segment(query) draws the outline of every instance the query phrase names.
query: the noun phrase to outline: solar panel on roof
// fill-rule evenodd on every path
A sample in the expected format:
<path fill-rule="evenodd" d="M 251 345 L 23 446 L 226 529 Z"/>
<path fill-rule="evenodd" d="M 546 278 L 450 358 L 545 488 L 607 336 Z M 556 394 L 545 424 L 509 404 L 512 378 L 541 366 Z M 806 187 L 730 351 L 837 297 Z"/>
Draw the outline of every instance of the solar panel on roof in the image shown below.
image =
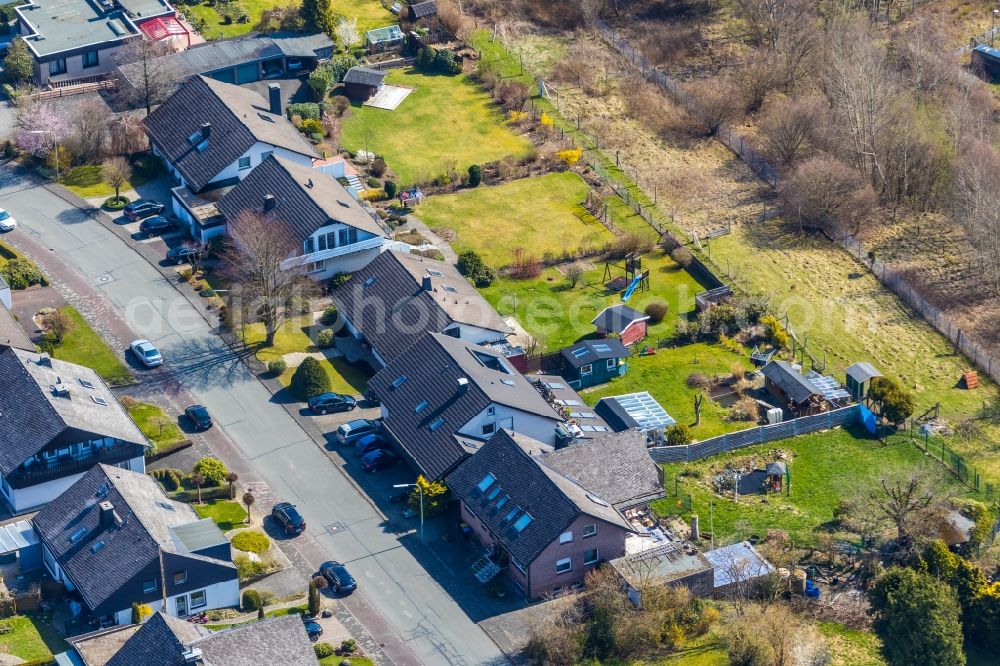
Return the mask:
<path fill-rule="evenodd" d="M 594 350 L 599 353 L 610 353 L 611 349 L 609 345 L 602 343 L 594 345 Z"/>

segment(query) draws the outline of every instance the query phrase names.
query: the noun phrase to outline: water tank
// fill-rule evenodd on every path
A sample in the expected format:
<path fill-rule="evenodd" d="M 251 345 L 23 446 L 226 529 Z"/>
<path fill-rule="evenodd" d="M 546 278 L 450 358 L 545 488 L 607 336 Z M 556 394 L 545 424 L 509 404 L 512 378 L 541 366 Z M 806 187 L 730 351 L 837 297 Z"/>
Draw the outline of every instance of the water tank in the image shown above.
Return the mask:
<path fill-rule="evenodd" d="M 805 570 L 801 569 L 794 569 L 791 575 L 791 590 L 793 594 L 805 594 L 807 583 L 807 575 Z"/>
<path fill-rule="evenodd" d="M 766 415 L 767 420 L 768 424 L 774 424 L 779 423 L 783 421 L 783 409 L 776 407 L 774 407 L 767 410 Z"/>

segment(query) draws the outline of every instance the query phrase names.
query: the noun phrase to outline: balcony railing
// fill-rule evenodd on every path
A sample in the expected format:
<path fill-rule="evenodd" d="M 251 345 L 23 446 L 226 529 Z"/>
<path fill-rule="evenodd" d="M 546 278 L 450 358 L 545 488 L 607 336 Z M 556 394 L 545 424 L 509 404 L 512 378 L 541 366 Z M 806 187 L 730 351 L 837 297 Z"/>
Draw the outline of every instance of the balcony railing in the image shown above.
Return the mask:
<path fill-rule="evenodd" d="M 20 467 L 8 477 L 9 484 L 17 489 L 39 484 L 55 479 L 85 472 L 98 463 L 115 464 L 145 455 L 144 447 L 132 444 L 120 444 L 94 448 L 89 454 L 81 456 L 67 456 L 48 463 L 41 461 L 27 467 Z"/>
<path fill-rule="evenodd" d="M 387 240 L 382 237 L 379 236 L 347 245 L 321 250 L 308 254 L 297 256 L 289 259 L 283 262 L 282 268 L 287 269 L 298 266 L 333 258 L 360 251 L 376 248 L 382 246 Z"/>

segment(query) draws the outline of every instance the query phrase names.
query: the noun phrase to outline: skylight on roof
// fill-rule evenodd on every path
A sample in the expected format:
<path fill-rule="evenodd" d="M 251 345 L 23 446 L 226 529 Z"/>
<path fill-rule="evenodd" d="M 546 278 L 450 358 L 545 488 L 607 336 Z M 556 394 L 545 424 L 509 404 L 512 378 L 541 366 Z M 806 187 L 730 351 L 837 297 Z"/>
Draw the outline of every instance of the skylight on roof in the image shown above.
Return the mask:
<path fill-rule="evenodd" d="M 170 511 L 175 511 L 175 509 L 174 505 L 168 502 L 164 501 L 160 501 L 159 500 L 158 505 L 163 508 Z"/>
<path fill-rule="evenodd" d="M 87 528 L 82 526 L 79 528 L 69 536 L 69 543 L 75 543 L 81 539 L 87 532 Z"/>
<path fill-rule="evenodd" d="M 370 276 L 365 280 L 364 285 L 366 287 L 370 286 L 376 282 L 377 276 L 371 275 L 373 276 Z"/>
<path fill-rule="evenodd" d="M 439 416 L 430 423 L 428 427 L 429 431 L 433 432 L 443 426 L 445 422 L 444 418 Z"/>
<path fill-rule="evenodd" d="M 521 512 L 521 508 L 518 506 L 516 506 L 504 517 L 503 522 L 509 522 L 514 519 L 517 514 Z"/>
<path fill-rule="evenodd" d="M 506 385 L 511 386 L 516 386 L 516 384 L 514 380 L 503 378 L 505 379 L 501 379 L 501 382 Z"/>
<path fill-rule="evenodd" d="M 510 499 L 509 495 L 505 495 L 497 501 L 496 506 L 497 510 L 501 509 Z"/>
<path fill-rule="evenodd" d="M 494 500 L 498 496 L 502 489 L 499 484 L 495 484 L 492 490 L 488 491 L 490 492 L 486 494 L 486 499 L 490 501 Z"/>
<path fill-rule="evenodd" d="M 555 390 L 562 389 L 566 388 L 564 384 L 557 382 L 546 382 L 545 385 L 547 388 Z"/>
<path fill-rule="evenodd" d="M 93 402 L 99 405 L 108 406 L 108 402 L 104 398 L 100 396 L 92 395 L 91 398 Z"/>
<path fill-rule="evenodd" d="M 404 382 L 408 379 L 406 375 L 401 375 L 393 381 L 391 385 L 393 389 L 399 388 Z"/>
<path fill-rule="evenodd" d="M 94 389 L 95 387 L 93 383 L 87 379 L 79 378 L 78 380 L 81 386 L 88 389 Z"/>
<path fill-rule="evenodd" d="M 589 349 L 586 347 L 581 347 L 572 351 L 572 355 L 576 358 L 580 358 L 587 355 L 589 353 Z"/>
<path fill-rule="evenodd" d="M 414 409 L 415 413 L 419 413 L 428 407 L 428 403 L 426 400 L 422 400 L 416 405 Z"/>
<path fill-rule="evenodd" d="M 458 290 L 451 286 L 447 285 L 442 285 L 442 289 L 445 291 L 452 293 L 458 293 Z"/>
<path fill-rule="evenodd" d="M 202 141 L 196 146 L 196 150 L 200 153 L 204 153 L 208 146 L 208 141 L 207 139 Z"/>
<path fill-rule="evenodd" d="M 480 492 L 484 492 L 496 481 L 495 476 L 491 473 L 487 473 L 483 478 L 477 485 L 477 490 Z"/>
<path fill-rule="evenodd" d="M 604 343 L 594 344 L 594 350 L 599 353 L 611 353 L 611 347 L 607 344 Z"/>
<path fill-rule="evenodd" d="M 513 523 L 512 527 L 517 533 L 521 533 L 525 528 L 533 522 L 533 517 L 529 513 L 525 512 Z"/>
<path fill-rule="evenodd" d="M 427 273 L 432 276 L 442 278 L 444 277 L 443 273 L 440 272 L 435 270 L 427 270 Z"/>
<path fill-rule="evenodd" d="M 611 506 L 607 502 L 593 494 L 589 493 L 585 493 L 587 498 L 591 501 L 601 506 L 607 507 Z"/>
<path fill-rule="evenodd" d="M 198 142 L 202 135 L 201 131 L 199 130 L 191 134 L 188 138 L 188 142 L 193 145 Z"/>
<path fill-rule="evenodd" d="M 96 553 L 103 548 L 106 544 L 105 540 L 101 540 L 94 543 L 90 548 L 91 552 Z"/>

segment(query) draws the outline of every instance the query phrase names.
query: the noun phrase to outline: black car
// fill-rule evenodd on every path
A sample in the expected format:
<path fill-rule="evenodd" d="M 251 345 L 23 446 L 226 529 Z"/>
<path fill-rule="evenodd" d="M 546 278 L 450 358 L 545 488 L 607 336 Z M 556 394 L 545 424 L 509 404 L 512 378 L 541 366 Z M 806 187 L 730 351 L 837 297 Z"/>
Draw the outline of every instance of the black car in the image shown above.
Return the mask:
<path fill-rule="evenodd" d="M 362 459 L 362 466 L 364 470 L 369 472 L 374 473 L 381 469 L 392 466 L 399 462 L 400 458 L 391 449 L 377 449 L 366 454 Z"/>
<path fill-rule="evenodd" d="M 182 245 L 169 249 L 166 254 L 166 259 L 171 262 L 175 263 L 179 265 L 189 261 L 201 253 L 201 249 L 187 244 Z"/>
<path fill-rule="evenodd" d="M 306 522 L 293 504 L 286 502 L 282 502 L 275 505 L 272 510 L 272 516 L 282 527 L 287 535 L 296 535 L 305 531 L 306 527 Z"/>
<path fill-rule="evenodd" d="M 324 414 L 334 412 L 350 411 L 356 407 L 356 400 L 351 396 L 343 395 L 331 392 L 322 394 L 309 398 L 308 405 L 311 411 L 315 413 Z"/>
<path fill-rule="evenodd" d="M 200 405 L 193 405 L 185 408 L 185 415 L 192 423 L 196 429 L 200 431 L 209 429 L 213 426 L 213 421 L 206 408 Z"/>
<path fill-rule="evenodd" d="M 165 205 L 156 201 L 140 199 L 127 205 L 123 211 L 125 217 L 133 221 L 153 215 L 158 215 L 165 210 Z"/>
<path fill-rule="evenodd" d="M 173 230 L 175 227 L 175 223 L 162 216 L 157 215 L 152 217 L 146 218 L 140 225 L 140 233 L 148 236 Z"/>
<path fill-rule="evenodd" d="M 314 620 L 303 616 L 303 623 L 310 641 L 315 642 L 323 633 L 323 629 L 321 625 Z"/>
<path fill-rule="evenodd" d="M 344 565 L 336 561 L 329 561 L 322 564 L 320 568 L 320 573 L 330 584 L 337 593 L 348 594 L 357 589 L 357 584 Z"/>

